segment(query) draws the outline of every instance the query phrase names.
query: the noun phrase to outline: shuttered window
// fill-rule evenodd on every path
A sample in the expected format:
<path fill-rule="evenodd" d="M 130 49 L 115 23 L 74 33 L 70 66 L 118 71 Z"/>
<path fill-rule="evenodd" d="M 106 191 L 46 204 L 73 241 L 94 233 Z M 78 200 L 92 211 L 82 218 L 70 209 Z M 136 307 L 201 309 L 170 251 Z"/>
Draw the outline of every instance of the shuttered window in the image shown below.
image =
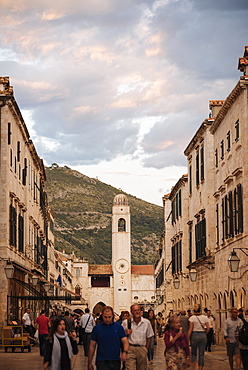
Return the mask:
<path fill-rule="evenodd" d="M 196 259 L 198 259 L 206 255 L 206 220 L 204 217 L 202 220 L 198 222 L 195 226 L 195 232 L 196 254 Z"/>
<path fill-rule="evenodd" d="M 201 181 L 205 180 L 204 179 L 204 147 L 202 146 L 200 150 L 200 161 L 201 177 Z"/>
<path fill-rule="evenodd" d="M 199 174 L 199 152 L 197 152 L 196 157 L 196 186 L 200 185 L 199 184 L 199 177 L 200 179 Z"/>

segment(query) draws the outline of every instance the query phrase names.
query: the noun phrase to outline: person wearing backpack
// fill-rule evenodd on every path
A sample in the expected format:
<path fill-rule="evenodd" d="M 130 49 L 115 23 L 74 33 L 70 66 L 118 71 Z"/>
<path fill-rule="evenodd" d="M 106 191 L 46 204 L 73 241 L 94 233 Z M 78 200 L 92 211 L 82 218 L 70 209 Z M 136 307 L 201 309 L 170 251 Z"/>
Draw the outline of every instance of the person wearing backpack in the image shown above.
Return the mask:
<path fill-rule="evenodd" d="M 237 342 L 239 345 L 241 358 L 244 370 L 248 370 L 248 309 L 246 309 L 245 313 L 245 317 L 242 317 L 240 321 L 237 325 L 235 333 L 235 338 Z"/>

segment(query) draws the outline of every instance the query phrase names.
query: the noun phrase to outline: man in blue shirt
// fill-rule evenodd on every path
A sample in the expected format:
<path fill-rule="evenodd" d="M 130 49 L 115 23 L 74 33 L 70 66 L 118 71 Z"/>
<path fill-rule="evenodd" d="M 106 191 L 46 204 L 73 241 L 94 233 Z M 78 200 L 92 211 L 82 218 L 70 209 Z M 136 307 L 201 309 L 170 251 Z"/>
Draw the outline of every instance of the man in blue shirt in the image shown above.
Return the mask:
<path fill-rule="evenodd" d="M 124 362 L 126 361 L 128 348 L 128 341 L 123 327 L 114 321 L 114 313 L 112 307 L 108 306 L 105 306 L 102 313 L 103 322 L 94 327 L 92 333 L 88 355 L 88 370 L 93 370 L 92 360 L 97 345 L 97 349 L 96 362 L 97 370 L 120 370 L 121 365 L 121 361 Z M 123 349 L 121 354 L 121 342 Z"/>

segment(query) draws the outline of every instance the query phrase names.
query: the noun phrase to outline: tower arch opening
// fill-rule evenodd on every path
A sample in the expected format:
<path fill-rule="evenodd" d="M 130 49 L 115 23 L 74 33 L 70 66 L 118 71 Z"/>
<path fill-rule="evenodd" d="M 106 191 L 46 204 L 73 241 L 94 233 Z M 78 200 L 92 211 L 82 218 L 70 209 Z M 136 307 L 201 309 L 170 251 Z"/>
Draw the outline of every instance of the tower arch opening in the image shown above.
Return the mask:
<path fill-rule="evenodd" d="M 118 232 L 125 232 L 126 230 L 126 220 L 124 218 L 120 218 L 118 221 Z"/>

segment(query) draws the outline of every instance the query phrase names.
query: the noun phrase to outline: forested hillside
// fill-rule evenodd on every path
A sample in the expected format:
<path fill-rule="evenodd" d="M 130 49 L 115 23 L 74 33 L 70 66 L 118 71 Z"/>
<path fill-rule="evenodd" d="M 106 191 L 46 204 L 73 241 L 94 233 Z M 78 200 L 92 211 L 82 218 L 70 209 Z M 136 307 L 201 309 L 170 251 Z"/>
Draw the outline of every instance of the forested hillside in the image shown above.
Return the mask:
<path fill-rule="evenodd" d="M 67 252 L 75 251 L 77 256 L 86 258 L 90 263 L 101 264 L 107 264 L 111 262 L 111 215 L 114 196 L 120 193 L 124 193 L 128 197 L 131 213 L 131 228 L 132 264 L 145 264 L 154 262 L 155 254 L 155 250 L 158 246 L 163 227 L 163 211 L 161 207 L 144 201 L 121 191 L 96 179 L 90 178 L 78 172 L 67 167 L 60 167 L 54 165 L 46 169 L 46 174 L 47 178 L 46 189 L 49 204 L 55 213 L 55 247 L 60 250 L 64 250 Z"/>

